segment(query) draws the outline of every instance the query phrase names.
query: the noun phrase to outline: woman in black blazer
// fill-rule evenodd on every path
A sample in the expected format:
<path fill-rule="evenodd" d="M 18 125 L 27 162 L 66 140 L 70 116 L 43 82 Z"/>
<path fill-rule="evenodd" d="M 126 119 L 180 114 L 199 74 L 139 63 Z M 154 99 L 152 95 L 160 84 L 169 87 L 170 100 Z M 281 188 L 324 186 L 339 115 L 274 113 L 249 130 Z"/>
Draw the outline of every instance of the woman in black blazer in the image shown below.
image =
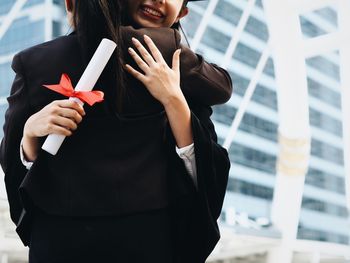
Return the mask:
<path fill-rule="evenodd" d="M 30 247 L 30 262 L 93 262 L 105 260 L 116 262 L 203 262 L 214 247 L 219 237 L 216 221 L 220 213 L 228 176 L 229 162 L 226 150 L 218 145 L 214 129 L 210 119 L 211 109 L 202 105 L 202 100 L 215 97 L 207 96 L 211 92 L 216 96 L 223 86 L 229 91 L 230 80 L 223 72 L 205 63 L 192 54 L 184 59 L 187 64 L 198 63 L 196 68 L 182 74 L 181 88 L 187 99 L 188 105 L 179 89 L 176 96 L 180 106 L 172 113 L 178 116 L 183 109 L 187 114 L 182 128 L 172 120 L 166 107 L 159 101 L 138 81 L 129 75 L 124 75 L 120 57 L 136 68 L 134 61 L 119 48 L 95 86 L 105 92 L 105 102 L 83 109 L 41 85 L 56 83 L 61 73 L 68 73 L 73 83 L 77 82 L 98 43 L 102 37 L 112 38 L 123 48 L 130 46 L 130 35 L 141 39 L 145 31 L 119 26 L 120 5 L 118 1 L 105 0 L 77 1 L 75 6 L 76 30 L 73 34 L 24 50 L 15 56 L 12 66 L 17 74 L 8 100 L 9 106 L 6 115 L 3 140 L 1 144 L 1 162 L 4 172 L 12 219 L 17 225 L 17 231 L 25 245 Z M 150 29 L 146 32 L 156 43 L 168 64 L 179 45 L 177 32 L 170 29 Z M 175 145 L 179 145 L 178 134 L 194 141 L 197 172 L 197 188 L 175 150 Z M 51 132 L 69 135 L 56 156 L 52 156 L 39 149 L 45 136 Z M 20 142 L 23 135 L 26 158 L 35 161 L 28 172 L 20 160 Z M 200 73 L 206 68 L 218 81 L 213 83 Z M 204 89 L 206 94 L 196 98 L 199 89 Z M 228 79 L 227 86 L 223 85 L 222 75 Z M 25 145 L 25 137 L 30 138 L 29 147 Z M 179 130 L 174 133 L 174 124 Z M 175 37 L 175 41 L 164 42 Z M 33 125 L 38 123 L 44 126 Z"/>

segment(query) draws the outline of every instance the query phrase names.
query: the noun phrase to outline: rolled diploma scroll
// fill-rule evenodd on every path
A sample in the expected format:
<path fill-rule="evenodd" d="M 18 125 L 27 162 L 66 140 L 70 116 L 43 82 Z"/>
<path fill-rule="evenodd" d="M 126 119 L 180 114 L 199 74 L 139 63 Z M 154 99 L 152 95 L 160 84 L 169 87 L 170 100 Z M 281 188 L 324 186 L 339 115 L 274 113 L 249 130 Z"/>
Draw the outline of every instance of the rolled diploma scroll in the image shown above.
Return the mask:
<path fill-rule="evenodd" d="M 95 85 L 116 47 L 116 43 L 112 41 L 107 39 L 103 39 L 94 54 L 83 74 L 80 79 L 75 88 L 76 91 L 91 91 Z M 47 138 L 42 146 L 42 149 L 55 156 L 66 136 L 62 135 L 54 134 L 50 134 Z M 77 98 L 72 97 L 68 99 L 78 102 L 82 106 L 85 104 Z"/>

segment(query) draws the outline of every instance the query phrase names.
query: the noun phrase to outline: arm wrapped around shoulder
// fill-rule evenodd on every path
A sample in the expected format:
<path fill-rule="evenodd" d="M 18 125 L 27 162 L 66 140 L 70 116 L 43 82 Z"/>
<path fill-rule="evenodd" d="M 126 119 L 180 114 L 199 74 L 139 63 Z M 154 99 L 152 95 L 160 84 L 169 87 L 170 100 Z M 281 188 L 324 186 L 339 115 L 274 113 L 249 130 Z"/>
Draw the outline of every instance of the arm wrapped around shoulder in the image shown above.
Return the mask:
<path fill-rule="evenodd" d="M 214 64 L 206 62 L 202 56 L 194 53 L 193 51 L 182 45 L 180 72 L 181 70 L 181 86 L 184 94 L 194 102 L 210 106 L 227 102 L 230 98 L 232 93 L 232 81 L 227 71 Z"/>
<path fill-rule="evenodd" d="M 178 31 L 174 30 L 170 28 L 140 28 L 136 29 L 131 26 L 121 26 L 121 35 L 123 42 L 122 41 L 123 46 L 122 46 L 125 62 L 129 64 L 138 68 L 132 58 L 128 54 L 127 48 L 134 47 L 132 40 L 133 37 L 139 40 L 144 47 L 151 53 L 147 45 L 144 40 L 144 35 L 149 36 L 153 41 L 161 53 L 164 59 L 170 67 L 172 63 L 172 58 L 175 51 L 179 48 L 180 43 L 180 37 Z"/>
<path fill-rule="evenodd" d="M 218 143 L 214 125 L 210 118 L 213 110 L 209 107 L 195 106 L 191 105 L 192 115 L 192 124 L 197 170 L 198 189 L 203 199 L 206 199 L 210 216 L 211 215 L 212 219 L 216 221 L 220 215 L 222 208 L 229 176 L 230 165 L 231 166 L 227 150 L 220 145 Z"/>
<path fill-rule="evenodd" d="M 125 62 L 136 68 L 139 68 L 128 54 L 127 49 L 129 47 L 133 47 L 132 37 L 138 38 L 142 45 L 148 49 L 143 37 L 144 35 L 148 35 L 153 41 L 161 53 L 164 59 L 171 68 L 173 55 L 176 50 L 181 48 L 180 66 L 181 84 L 181 88 L 184 96 L 192 102 L 198 104 L 210 106 L 227 102 L 230 98 L 232 93 L 232 81 L 227 71 L 214 64 L 206 62 L 203 57 L 195 53 L 190 49 L 180 44 L 181 38 L 179 31 L 171 28 L 144 28 L 136 29 L 130 26 L 121 27 L 121 31 L 123 42 L 123 48 L 125 56 Z"/>
<path fill-rule="evenodd" d="M 167 134 L 166 138 L 170 160 L 169 163 L 169 191 L 175 212 L 173 216 L 178 225 L 178 229 L 186 229 L 185 234 L 180 231 L 176 232 L 176 238 L 179 247 L 177 253 L 180 262 L 204 262 L 214 248 L 220 238 L 220 234 L 217 221 L 222 209 L 229 175 L 230 166 L 230 162 L 227 150 L 220 146 L 217 141 L 217 137 L 214 126 L 210 118 L 212 111 L 210 107 L 198 105 L 191 105 L 191 119 L 193 134 L 195 155 L 197 171 L 197 190 L 187 173 L 183 163 L 174 150 L 175 141 L 172 135 L 170 127 L 167 127 Z"/>

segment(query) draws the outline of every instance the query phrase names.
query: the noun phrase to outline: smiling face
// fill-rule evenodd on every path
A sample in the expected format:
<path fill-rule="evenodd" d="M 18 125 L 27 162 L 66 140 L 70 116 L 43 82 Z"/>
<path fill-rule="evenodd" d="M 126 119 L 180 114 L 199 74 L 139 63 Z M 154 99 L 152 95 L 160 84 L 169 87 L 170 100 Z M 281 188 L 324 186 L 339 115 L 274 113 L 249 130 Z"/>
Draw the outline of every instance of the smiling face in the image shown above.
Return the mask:
<path fill-rule="evenodd" d="M 128 4 L 128 11 L 129 19 L 134 23 L 139 26 L 144 27 L 154 27 L 152 28 L 161 27 L 171 27 L 175 23 L 179 21 L 179 19 L 187 15 L 188 11 L 187 7 L 183 7 L 183 0 L 127 0 Z"/>

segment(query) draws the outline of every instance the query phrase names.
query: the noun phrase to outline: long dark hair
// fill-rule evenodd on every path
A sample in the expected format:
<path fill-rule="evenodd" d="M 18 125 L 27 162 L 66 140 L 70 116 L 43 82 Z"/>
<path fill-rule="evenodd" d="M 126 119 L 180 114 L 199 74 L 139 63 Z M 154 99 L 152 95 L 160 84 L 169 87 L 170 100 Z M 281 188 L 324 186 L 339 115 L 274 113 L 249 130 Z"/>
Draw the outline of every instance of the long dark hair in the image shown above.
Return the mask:
<path fill-rule="evenodd" d="M 112 75 L 116 83 L 112 89 L 108 90 L 104 90 L 112 105 L 109 106 L 115 107 L 115 103 L 118 112 L 121 111 L 123 95 L 124 95 L 125 91 L 122 49 L 122 44 L 120 31 L 122 7 L 120 3 L 124 0 L 75 0 L 73 11 L 73 23 L 83 50 L 83 56 L 86 61 L 89 61 L 100 42 L 103 38 L 107 38 L 117 43 L 117 48 L 107 66 L 113 69 L 106 72 L 112 72 Z"/>
<path fill-rule="evenodd" d="M 182 32 L 182 36 L 184 37 L 186 42 L 189 47 L 190 47 L 190 43 L 189 42 L 186 34 L 185 31 L 182 26 L 179 20 L 176 24 L 175 22 L 171 27 L 171 28 L 176 29 Z M 182 6 L 182 8 L 186 8 L 189 0 L 184 0 Z"/>

